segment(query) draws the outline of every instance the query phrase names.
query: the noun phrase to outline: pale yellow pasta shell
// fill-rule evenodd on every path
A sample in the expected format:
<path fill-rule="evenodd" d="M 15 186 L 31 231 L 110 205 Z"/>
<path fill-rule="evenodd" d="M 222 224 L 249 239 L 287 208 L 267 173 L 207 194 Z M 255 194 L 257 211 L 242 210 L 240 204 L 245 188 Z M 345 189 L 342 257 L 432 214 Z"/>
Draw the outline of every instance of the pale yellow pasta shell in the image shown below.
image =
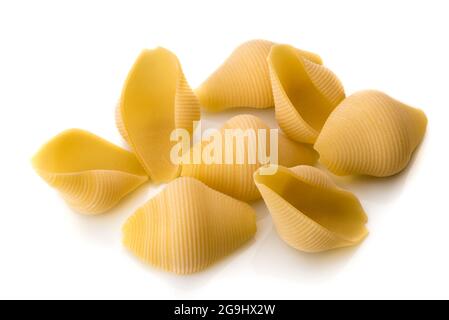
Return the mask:
<path fill-rule="evenodd" d="M 276 118 L 280 127 L 289 138 L 299 142 L 314 143 L 325 122 L 332 111 L 345 97 L 344 88 L 336 76 L 328 69 L 305 58 L 297 52 L 296 48 L 286 45 L 275 45 L 271 49 L 268 60 L 275 107 Z"/>
<path fill-rule="evenodd" d="M 287 244 L 296 249 L 306 252 L 319 252 L 342 247 L 356 245 L 366 237 L 368 232 L 365 226 L 367 219 L 366 215 L 358 199 L 352 194 L 337 187 L 330 178 L 318 169 L 306 165 L 291 169 L 280 167 L 275 175 L 262 175 L 258 170 L 254 176 L 255 182 L 260 191 L 272 217 L 278 234 Z"/>
<path fill-rule="evenodd" d="M 245 201 L 253 201 L 260 198 L 260 194 L 254 183 L 253 176 L 254 172 L 262 165 L 258 162 L 252 163 L 248 161 L 248 157 L 245 153 L 245 161 L 241 164 L 236 163 L 232 164 L 221 163 L 217 164 L 215 163 L 207 164 L 203 162 L 196 164 L 192 163 L 183 165 L 181 176 L 190 176 L 198 179 L 217 190 L 238 199 Z M 278 163 L 287 167 L 303 164 L 314 164 L 318 158 L 317 152 L 309 145 L 293 142 L 280 133 L 278 136 Z M 221 130 L 222 137 L 227 129 L 240 129 L 245 130 L 250 129 L 254 130 L 263 129 L 267 130 L 267 141 L 270 141 L 269 134 L 269 126 L 263 122 L 260 118 L 250 115 L 240 115 L 234 117 L 227 121 Z M 244 150 L 248 150 L 248 138 L 245 136 L 244 145 Z M 190 158 L 192 159 L 198 144 L 192 148 Z M 236 155 L 237 144 L 235 142 L 233 152 Z M 268 145 L 265 153 L 268 155 L 270 146 Z M 224 159 L 225 148 L 223 145 L 223 157 Z M 204 148 L 207 143 L 203 143 L 201 147 Z M 258 146 L 258 137 L 256 137 Z"/>
<path fill-rule="evenodd" d="M 161 269 L 179 274 L 188 274 L 200 271 L 233 252 L 253 237 L 256 231 L 256 216 L 254 211 L 248 204 L 234 199 L 210 188 L 194 178 L 183 177 L 170 182 L 162 192 L 152 199 L 127 220 L 123 228 L 123 244 L 139 258 L 145 262 Z"/>
<path fill-rule="evenodd" d="M 163 48 L 159 48 L 152 50 L 144 50 L 138 58 L 128 76 L 122 94 L 119 108 L 116 114 L 117 126 L 123 137 L 131 146 L 148 175 L 155 182 L 166 182 L 178 176 L 181 168 L 170 160 L 170 151 L 174 144 L 170 139 L 170 135 L 174 129 L 185 129 L 192 134 L 193 121 L 198 121 L 200 117 L 199 101 L 187 83 L 178 60 L 174 54 Z"/>
<path fill-rule="evenodd" d="M 268 67 L 267 62 L 267 58 L 270 50 L 274 43 L 270 41 L 262 40 L 251 40 L 240 45 L 218 69 L 195 91 L 199 98 L 203 107 L 209 111 L 218 111 L 229 108 L 242 107 L 267 108 L 274 106 Z M 317 63 L 321 64 L 321 58 L 316 54 L 301 50 L 296 49 L 300 55 Z"/>
<path fill-rule="evenodd" d="M 326 123 L 316 143 L 315 148 L 320 154 L 320 160 L 329 170 L 338 175 L 368 175 L 380 177 L 390 176 L 398 173 L 406 167 L 413 152 L 422 140 L 426 131 L 427 119 L 422 111 L 408 106 L 379 91 L 368 90 L 359 92 L 345 99 L 333 112 Z"/>
<path fill-rule="evenodd" d="M 145 172 L 139 163 L 134 154 L 118 147 L 88 132 L 77 129 L 73 129 L 64 132 L 54 138 L 44 146 L 33 159 L 33 165 L 37 173 L 51 186 L 57 189 L 72 208 L 80 213 L 89 214 L 98 214 L 107 211 L 119 202 L 122 198 L 148 180 Z"/>

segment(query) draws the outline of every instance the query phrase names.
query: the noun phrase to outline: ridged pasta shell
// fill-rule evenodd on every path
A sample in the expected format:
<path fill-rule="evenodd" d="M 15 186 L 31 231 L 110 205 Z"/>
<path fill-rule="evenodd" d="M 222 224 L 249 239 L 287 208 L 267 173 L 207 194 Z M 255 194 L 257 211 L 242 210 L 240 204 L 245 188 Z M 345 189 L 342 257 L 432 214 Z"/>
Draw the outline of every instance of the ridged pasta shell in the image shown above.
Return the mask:
<path fill-rule="evenodd" d="M 330 178 L 318 169 L 306 165 L 291 169 L 280 167 L 275 175 L 262 175 L 258 172 L 254 174 L 254 179 L 271 214 L 277 231 L 281 238 L 288 244 L 296 249 L 307 252 L 319 252 L 337 248 L 355 245 L 363 240 L 369 232 L 365 227 L 367 217 L 358 199 L 352 194 L 337 187 Z"/>
<path fill-rule="evenodd" d="M 197 178 L 214 189 L 244 201 L 252 201 L 260 198 L 260 194 L 254 183 L 253 176 L 254 172 L 262 165 L 257 162 L 251 164 L 246 153 L 245 160 L 242 164 L 228 164 L 224 163 L 218 164 L 214 163 L 210 164 L 203 163 L 199 164 L 192 163 L 183 165 L 181 176 L 189 176 Z M 309 145 L 297 143 L 288 139 L 284 135 L 278 134 L 278 163 L 287 167 L 303 164 L 314 164 L 318 158 L 317 152 Z M 227 121 L 221 130 L 221 135 L 224 136 L 226 129 L 240 129 L 244 130 L 251 129 L 256 130 L 256 135 L 258 129 L 263 129 L 267 130 L 267 136 L 266 141 L 270 142 L 269 133 L 269 126 L 263 122 L 260 118 L 250 115 L 240 115 L 234 117 Z M 244 150 L 248 150 L 248 138 L 245 136 L 244 145 Z M 195 145 L 191 151 L 191 159 L 199 146 Z M 270 154 L 268 142 L 265 154 Z M 234 143 L 234 156 L 236 152 L 237 143 Z M 201 147 L 204 148 L 208 143 L 204 141 Z M 223 142 L 223 158 L 226 151 Z M 257 135 L 257 147 L 259 141 Z"/>
<path fill-rule="evenodd" d="M 188 274 L 200 271 L 224 257 L 230 254 L 253 237 L 256 231 L 256 216 L 254 211 L 249 205 L 214 190 L 194 178 L 183 177 L 170 182 L 165 189 L 141 208 L 132 216 L 128 219 L 123 228 L 123 244 L 139 258 L 145 262 L 159 268 L 179 274 Z"/>
<path fill-rule="evenodd" d="M 359 92 L 350 96 L 341 103 L 330 116 L 323 129 L 316 143 L 315 148 L 320 154 L 320 160 L 329 170 L 338 175 L 348 175 L 352 174 L 382 177 L 389 176 L 399 173 L 407 166 L 413 152 L 422 140 L 426 131 L 427 119 L 422 111 L 408 106 L 379 91 L 368 90 Z"/>
<path fill-rule="evenodd" d="M 148 180 L 146 174 L 134 154 L 116 146 L 91 133 L 77 129 L 71 129 L 60 134 L 47 143 L 36 155 L 33 159 L 33 165 L 37 173 L 51 186 L 57 189 L 72 208 L 83 214 L 97 214 L 105 212 L 114 206 L 126 195 Z"/>
<path fill-rule="evenodd" d="M 218 69 L 195 91 L 198 96 L 203 107 L 209 111 L 218 111 L 229 108 L 242 107 L 267 108 L 274 106 L 268 67 L 267 62 L 267 58 L 270 50 L 274 43 L 270 41 L 262 40 L 251 40 L 240 45 Z M 300 55 L 317 63 L 322 64 L 321 58 L 316 54 L 296 49 Z"/>
<path fill-rule="evenodd" d="M 330 70 L 323 66 L 306 59 L 298 53 L 296 49 L 287 45 L 275 45 L 271 49 L 268 60 L 275 107 L 276 118 L 280 127 L 288 137 L 296 141 L 306 143 L 314 143 L 325 122 L 332 111 L 345 97 L 344 89 L 340 81 Z"/>
<path fill-rule="evenodd" d="M 122 94 L 119 108 L 116 118 L 118 127 L 123 137 L 131 146 L 148 175 L 155 182 L 166 182 L 178 176 L 181 168 L 170 161 L 170 150 L 174 144 L 170 140 L 170 134 L 175 129 L 185 129 L 192 134 L 193 121 L 200 120 L 200 110 L 199 101 L 187 83 L 178 60 L 174 54 L 163 48 L 158 48 L 153 50 L 144 50 L 138 58 L 128 76 Z"/>

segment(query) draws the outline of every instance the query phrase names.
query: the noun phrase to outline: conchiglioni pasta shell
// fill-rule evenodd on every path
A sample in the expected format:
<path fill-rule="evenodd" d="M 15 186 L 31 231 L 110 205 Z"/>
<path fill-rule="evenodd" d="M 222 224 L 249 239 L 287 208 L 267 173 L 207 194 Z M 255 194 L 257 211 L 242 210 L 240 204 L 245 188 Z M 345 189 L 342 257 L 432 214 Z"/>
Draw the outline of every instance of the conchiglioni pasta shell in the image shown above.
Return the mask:
<path fill-rule="evenodd" d="M 273 107 L 274 105 L 267 62 L 267 58 L 270 50 L 274 43 L 266 40 L 253 40 L 244 43 L 234 50 L 234 51 L 222 65 L 195 91 L 199 98 L 203 107 L 209 111 L 218 111 L 229 108 L 244 107 L 264 108 Z M 316 54 L 296 49 L 300 55 L 317 63 L 321 64 L 321 58 Z"/>
<path fill-rule="evenodd" d="M 333 112 L 326 123 L 316 143 L 315 148 L 320 154 L 320 160 L 329 170 L 338 175 L 368 175 L 380 177 L 390 176 L 398 173 L 406 167 L 414 150 L 422 140 L 426 131 L 427 119 L 422 111 L 408 106 L 396 100 L 381 92 L 368 90 L 359 92 L 345 99 Z"/>
<path fill-rule="evenodd" d="M 194 178 L 182 177 L 170 182 L 165 189 L 141 208 L 132 216 L 128 219 L 123 228 L 123 244 L 139 258 L 145 262 L 159 268 L 179 274 L 188 274 L 200 271 L 224 257 L 230 254 L 253 237 L 256 231 L 256 218 L 254 210 L 247 204 L 232 198 L 208 187 Z"/>
<path fill-rule="evenodd" d="M 345 97 L 344 88 L 336 76 L 328 69 L 305 58 L 297 52 L 296 48 L 286 45 L 275 45 L 271 49 L 268 60 L 275 107 L 276 118 L 280 127 L 289 138 L 299 142 L 314 143 L 325 122 L 332 111 Z"/>
<path fill-rule="evenodd" d="M 134 154 L 118 147 L 88 132 L 77 129 L 73 129 L 64 132 L 54 138 L 44 146 L 33 159 L 33 165 L 37 173 L 51 186 L 57 189 L 72 208 L 80 213 L 89 214 L 97 214 L 105 212 L 114 206 L 126 195 L 149 179 Z"/>
<path fill-rule="evenodd" d="M 233 164 L 219 163 L 215 163 L 207 164 L 203 162 L 199 164 L 191 163 L 183 165 L 181 176 L 190 176 L 200 180 L 216 190 L 227 194 L 235 198 L 245 201 L 252 201 L 260 198 L 260 194 L 254 183 L 253 174 L 261 165 L 257 160 L 256 163 L 249 163 L 247 154 L 245 154 L 245 161 L 240 164 L 234 162 Z M 314 164 L 318 158 L 317 152 L 309 145 L 293 142 L 280 133 L 278 135 L 278 163 L 285 166 L 295 166 L 301 164 Z M 259 118 L 251 115 L 240 115 L 234 117 L 227 121 L 221 130 L 221 135 L 224 136 L 226 129 L 239 129 L 246 130 L 250 129 L 255 130 L 256 135 L 258 129 L 265 129 L 267 133 L 267 142 L 271 141 L 270 140 L 269 133 L 270 127 Z M 248 150 L 248 138 L 246 137 L 244 141 L 244 151 Z M 190 158 L 192 159 L 198 144 L 192 148 Z M 266 154 L 270 155 L 270 145 L 267 143 Z M 233 152 L 235 156 L 237 145 L 235 142 Z M 225 156 L 225 147 L 223 142 L 223 160 Z M 203 142 L 201 146 L 203 148 L 208 144 Z M 257 144 L 258 147 L 258 137 L 256 136 Z"/>
<path fill-rule="evenodd" d="M 170 161 L 170 152 L 173 144 L 170 140 L 170 135 L 174 129 L 184 129 L 192 133 L 193 121 L 198 121 L 200 117 L 199 101 L 189 86 L 182 71 L 181 66 L 176 56 L 168 50 L 161 48 L 146 50 L 141 53 L 130 72 L 124 86 L 118 111 L 116 116 L 117 126 L 124 139 L 130 144 L 146 172 L 154 182 L 166 182 L 178 176 L 180 171 L 180 167 Z"/>
<path fill-rule="evenodd" d="M 367 219 L 366 215 L 358 199 L 352 194 L 337 187 L 330 178 L 318 169 L 307 166 L 301 166 L 291 169 L 280 167 L 275 175 L 261 175 L 258 170 L 254 176 L 256 184 L 259 189 L 273 219 L 277 232 L 284 241 L 293 248 L 306 252 L 319 252 L 337 248 L 355 245 L 362 241 L 366 236 L 368 232 L 365 226 Z"/>

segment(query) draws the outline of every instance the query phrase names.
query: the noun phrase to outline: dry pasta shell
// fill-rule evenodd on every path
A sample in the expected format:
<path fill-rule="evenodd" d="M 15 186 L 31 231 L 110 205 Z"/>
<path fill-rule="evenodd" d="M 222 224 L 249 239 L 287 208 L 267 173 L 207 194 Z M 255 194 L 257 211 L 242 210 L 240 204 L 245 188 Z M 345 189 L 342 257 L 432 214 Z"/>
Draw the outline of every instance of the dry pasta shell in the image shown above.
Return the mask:
<path fill-rule="evenodd" d="M 116 117 L 118 127 L 123 137 L 131 146 L 146 172 L 154 182 L 166 182 L 178 176 L 181 168 L 170 161 L 170 151 L 173 145 L 170 139 L 171 132 L 175 129 L 185 129 L 192 134 L 193 121 L 198 121 L 200 117 L 199 101 L 189 86 L 182 71 L 181 66 L 176 56 L 165 48 L 158 48 L 153 50 L 144 50 L 138 58 L 131 70 L 125 83 Z"/>
<path fill-rule="evenodd" d="M 37 173 L 51 186 L 57 189 L 72 208 L 81 213 L 88 214 L 98 214 L 107 211 L 119 202 L 122 198 L 148 180 L 146 174 L 134 154 L 116 146 L 101 138 L 88 132 L 77 129 L 71 129 L 60 134 L 43 146 L 33 159 L 33 165 Z"/>
<path fill-rule="evenodd" d="M 359 92 L 345 99 L 333 112 L 326 123 L 316 143 L 315 148 L 320 154 L 320 160 L 329 170 L 338 175 L 369 175 L 379 177 L 391 176 L 400 172 L 407 166 L 413 152 L 422 140 L 426 131 L 427 119 L 422 111 L 408 106 L 379 91 L 368 90 Z"/>
<path fill-rule="evenodd" d="M 238 145 L 234 139 L 233 149 L 234 159 L 234 163 L 230 164 L 224 163 L 213 163 L 207 164 L 203 162 L 198 164 L 192 163 L 183 165 L 181 176 L 190 176 L 196 178 L 217 190 L 238 199 L 245 201 L 252 201 L 260 198 L 260 194 L 254 183 L 253 176 L 254 172 L 261 166 L 260 162 L 249 161 L 248 154 L 245 154 L 245 158 L 243 163 L 236 163 L 236 149 Z M 317 152 L 309 145 L 293 142 L 280 133 L 278 136 L 278 163 L 285 166 L 295 166 L 301 164 L 314 164 L 318 158 Z M 251 115 L 240 115 L 234 117 L 227 121 L 221 130 L 221 135 L 225 136 L 225 130 L 230 129 L 253 130 L 257 133 L 259 129 L 265 129 L 267 133 L 265 141 L 270 142 L 269 131 L 270 127 L 259 118 Z M 248 137 L 244 138 L 244 150 L 250 150 Z M 190 159 L 193 159 L 193 155 L 200 146 L 198 143 L 191 151 Z M 270 155 L 270 145 L 267 143 L 265 154 Z M 259 145 L 259 137 L 256 135 L 256 149 Z M 223 161 L 226 153 L 224 143 L 223 144 Z M 201 146 L 203 150 L 208 143 L 203 143 Z M 260 152 L 257 148 L 256 153 Z"/>
<path fill-rule="evenodd" d="M 276 118 L 280 127 L 289 138 L 299 142 L 314 143 L 325 122 L 332 111 L 345 97 L 344 89 L 340 81 L 330 70 L 323 66 L 306 59 L 298 53 L 296 49 L 287 45 L 275 45 L 271 49 L 268 59 L 275 107 Z"/>
<path fill-rule="evenodd" d="M 253 237 L 256 231 L 256 216 L 254 211 L 249 205 L 214 190 L 194 178 L 182 177 L 170 182 L 163 191 L 153 198 L 128 219 L 123 228 L 123 242 L 126 247 L 139 258 L 145 262 L 161 269 L 179 274 L 188 274 L 200 271 L 233 252 Z"/>
<path fill-rule="evenodd" d="M 254 176 L 255 182 L 260 191 L 272 217 L 277 231 L 281 238 L 290 246 L 303 252 L 319 252 L 342 247 L 356 245 L 366 237 L 368 232 L 365 226 L 367 219 L 366 215 L 358 199 L 352 194 L 337 187 L 330 178 L 318 169 L 307 166 L 301 166 L 291 169 L 280 167 L 275 175 L 262 175 L 258 170 Z"/>
<path fill-rule="evenodd" d="M 267 108 L 274 106 L 268 67 L 267 62 L 267 58 L 271 48 L 274 44 L 273 42 L 264 40 L 251 40 L 240 45 L 216 71 L 195 91 L 199 98 L 203 107 L 209 111 L 218 111 L 229 108 L 242 107 Z M 301 50 L 296 49 L 300 55 L 317 63 L 322 64 L 321 58 L 316 54 Z"/>

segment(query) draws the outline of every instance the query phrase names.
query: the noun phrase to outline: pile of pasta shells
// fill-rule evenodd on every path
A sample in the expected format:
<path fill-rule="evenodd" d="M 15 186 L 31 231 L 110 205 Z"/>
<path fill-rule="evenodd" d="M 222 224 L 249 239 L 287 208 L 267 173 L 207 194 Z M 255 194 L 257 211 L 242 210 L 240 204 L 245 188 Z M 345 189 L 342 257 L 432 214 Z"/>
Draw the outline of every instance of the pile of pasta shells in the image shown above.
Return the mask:
<path fill-rule="evenodd" d="M 313 166 L 318 163 L 335 175 L 366 175 L 378 177 L 392 176 L 406 168 L 413 153 L 425 135 L 427 118 L 421 110 L 411 107 L 379 91 L 368 90 L 346 95 L 342 84 L 334 73 L 323 65 L 322 59 L 316 54 L 287 45 L 261 40 L 253 40 L 240 45 L 218 69 L 195 90 L 189 86 L 176 55 L 164 48 L 143 51 L 137 59 L 127 77 L 116 112 L 117 127 L 131 151 L 126 150 L 84 130 L 72 129 L 59 134 L 43 146 L 33 159 L 34 169 L 48 184 L 58 190 L 70 207 L 83 214 L 100 214 L 108 211 L 127 195 L 149 181 L 167 184 L 161 192 L 152 198 L 132 215 L 123 226 L 123 243 L 135 255 L 150 265 L 180 274 L 198 272 L 233 252 L 255 236 L 256 230 L 256 214 L 250 203 L 262 198 L 270 213 L 280 238 L 293 248 L 305 252 L 318 252 L 359 244 L 367 235 L 367 216 L 360 202 L 355 195 L 339 187 L 325 171 Z M 201 119 L 201 108 L 214 113 L 230 108 L 274 108 L 274 115 L 282 132 L 279 136 L 279 162 L 276 172 L 271 175 L 261 174 L 262 165 L 246 162 L 238 164 L 176 164 L 169 160 L 173 143 L 169 136 L 174 129 L 184 129 L 192 135 L 194 122 Z M 254 115 L 242 114 L 227 121 L 221 130 L 228 128 L 257 130 L 271 128 Z"/>

